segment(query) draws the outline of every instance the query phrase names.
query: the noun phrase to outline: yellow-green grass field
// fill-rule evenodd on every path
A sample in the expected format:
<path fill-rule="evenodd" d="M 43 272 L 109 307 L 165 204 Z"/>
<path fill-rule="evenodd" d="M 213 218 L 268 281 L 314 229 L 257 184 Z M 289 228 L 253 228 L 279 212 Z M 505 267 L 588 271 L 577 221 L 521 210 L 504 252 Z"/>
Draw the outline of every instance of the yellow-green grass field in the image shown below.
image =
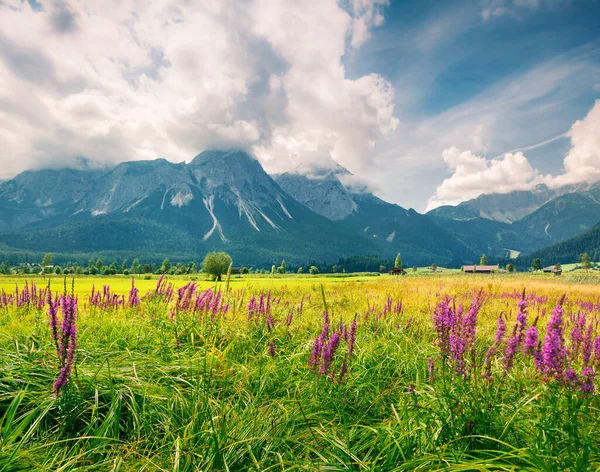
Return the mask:
<path fill-rule="evenodd" d="M 471 275 L 447 270 L 432 274 L 425 271 L 403 277 L 363 275 L 239 275 L 216 283 L 201 276 L 167 278 L 157 293 L 157 276 L 135 278 L 139 298 L 130 299 L 131 277 L 78 277 L 74 281 L 76 335 L 69 331 L 63 341 L 61 319 L 69 316 L 71 279 L 67 278 L 67 293 L 57 310 L 57 341 L 53 340 L 47 296 L 0 301 L 0 470 L 254 470 L 599 470 L 600 406 L 596 373 L 600 367 L 600 279 L 596 273 Z M 47 286 L 47 277 L 0 277 L 0 294 L 22 293 L 25 283 Z M 64 291 L 64 277 L 50 279 L 53 301 Z M 498 323 L 507 325 L 505 334 L 498 339 Z M 73 366 L 56 389 L 63 368 Z M 102 293 L 93 301 L 89 297 L 93 286 Z"/>

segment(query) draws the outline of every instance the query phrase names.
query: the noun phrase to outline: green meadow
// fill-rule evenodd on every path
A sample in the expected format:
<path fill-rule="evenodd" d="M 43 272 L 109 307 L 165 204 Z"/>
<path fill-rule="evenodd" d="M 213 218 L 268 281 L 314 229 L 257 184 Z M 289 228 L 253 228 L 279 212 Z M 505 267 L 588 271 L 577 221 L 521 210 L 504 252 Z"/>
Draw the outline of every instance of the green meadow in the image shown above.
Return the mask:
<path fill-rule="evenodd" d="M 368 471 L 433 470 L 598 470 L 600 437 L 598 381 L 593 375 L 600 366 L 598 285 L 594 273 L 559 277 L 537 274 L 470 276 L 448 271 L 432 274 L 424 272 L 405 276 L 243 276 L 215 283 L 202 277 L 168 277 L 157 290 L 157 277 L 135 279 L 139 302 L 131 298 L 131 277 L 51 278 L 52 299 L 76 297 L 76 340 L 72 370 L 63 388 L 54 388 L 62 364 L 58 340 L 53 340 L 47 294 L 39 295 L 48 278 L 1 277 L 0 292 L 7 296 L 0 306 L 0 471 L 36 470 L 189 471 L 361 470 Z M 526 347 L 534 326 L 540 337 L 536 347 Z M 558 342 L 565 352 L 550 353 L 551 342 Z M 498 324 L 506 324 L 506 332 L 498 342 Z M 26 279 L 29 295 L 20 302 Z M 31 294 L 31 280 L 37 285 L 35 296 Z M 458 350 L 453 342 L 458 338 L 464 342 Z M 65 315 L 58 304 L 58 322 Z"/>

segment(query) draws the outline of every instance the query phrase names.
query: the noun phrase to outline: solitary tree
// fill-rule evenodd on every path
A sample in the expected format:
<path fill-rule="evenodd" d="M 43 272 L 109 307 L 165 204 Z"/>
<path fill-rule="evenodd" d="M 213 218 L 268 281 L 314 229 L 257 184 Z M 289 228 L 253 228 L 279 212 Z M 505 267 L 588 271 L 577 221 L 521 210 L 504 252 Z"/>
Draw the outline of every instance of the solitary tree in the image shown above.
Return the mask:
<path fill-rule="evenodd" d="M 43 256 L 42 263 L 41 262 L 42 267 L 46 267 L 52 264 L 53 259 L 53 255 L 52 253 L 48 253 Z"/>
<path fill-rule="evenodd" d="M 286 264 L 284 259 L 281 264 L 277 269 L 279 273 L 284 274 L 285 274 L 286 270 Z"/>
<path fill-rule="evenodd" d="M 506 267 L 506 271 L 509 273 L 510 273 L 514 272 L 514 268 L 515 269 L 513 264 L 512 263 L 508 263 Z"/>
<path fill-rule="evenodd" d="M 301 267 L 299 267 L 297 273 L 298 271 L 298 275 L 299 274 L 303 273 L 303 268 Z"/>
<path fill-rule="evenodd" d="M 486 255 L 484 254 L 482 254 L 481 258 L 480 256 L 480 261 L 479 265 L 485 266 L 488 265 L 488 260 Z"/>
<path fill-rule="evenodd" d="M 589 270 L 591 267 L 591 263 L 589 255 L 587 253 L 583 253 L 581 257 L 581 265 L 584 270 Z"/>
<path fill-rule="evenodd" d="M 152 271 L 152 266 L 149 264 L 145 264 L 143 267 L 143 273 L 148 274 L 150 274 Z"/>
<path fill-rule="evenodd" d="M 314 265 L 310 267 L 309 272 L 310 274 L 315 275 L 319 273 L 319 269 L 315 266 Z"/>
<path fill-rule="evenodd" d="M 166 273 L 170 270 L 172 265 L 170 261 L 167 257 L 163 262 L 160 269 L 160 272 L 164 274 L 165 273 Z"/>
<path fill-rule="evenodd" d="M 538 258 L 537 258 L 533 260 L 532 265 L 532 270 L 534 271 L 538 271 L 542 269 L 542 264 L 540 259 Z"/>
<path fill-rule="evenodd" d="M 414 274 L 415 273 L 419 270 L 418 269 L 417 266 L 413 266 L 412 270 Z"/>
<path fill-rule="evenodd" d="M 380 272 L 385 272 L 386 268 L 386 266 L 382 265 L 381 264 L 379 268 Z"/>
<path fill-rule="evenodd" d="M 141 266 L 138 258 L 135 258 L 132 263 L 131 268 L 131 273 L 133 274 L 137 274 L 141 273 Z"/>
<path fill-rule="evenodd" d="M 403 269 L 402 261 L 400 252 L 398 253 L 395 260 L 394 267 L 401 270 Z"/>
<path fill-rule="evenodd" d="M 557 270 L 562 270 L 562 267 L 560 263 L 559 262 L 555 264 L 554 269 Z"/>
<path fill-rule="evenodd" d="M 432 264 L 430 267 L 432 271 L 432 272 L 436 272 L 437 268 L 437 265 L 436 264 Z"/>
<path fill-rule="evenodd" d="M 231 257 L 227 253 L 223 252 L 209 252 L 202 263 L 202 272 L 206 273 L 212 276 L 217 280 L 220 280 L 222 275 L 226 273 L 232 261 Z"/>

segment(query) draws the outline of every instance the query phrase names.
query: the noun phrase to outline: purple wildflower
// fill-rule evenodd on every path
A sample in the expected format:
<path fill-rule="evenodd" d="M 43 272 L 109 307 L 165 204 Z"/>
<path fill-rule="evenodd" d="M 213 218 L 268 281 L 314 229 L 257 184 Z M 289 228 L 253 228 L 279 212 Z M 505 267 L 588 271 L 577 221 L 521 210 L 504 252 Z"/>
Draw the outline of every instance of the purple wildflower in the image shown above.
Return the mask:
<path fill-rule="evenodd" d="M 563 318 L 564 312 L 561 301 L 552 311 L 552 315 L 548 323 L 541 355 L 542 373 L 560 379 L 562 376 L 566 362 L 566 350 L 564 340 L 564 335 Z"/>
<path fill-rule="evenodd" d="M 276 352 L 275 349 L 275 345 L 273 341 L 270 341 L 269 344 L 269 354 L 271 357 L 275 357 Z"/>
<path fill-rule="evenodd" d="M 595 372 L 592 368 L 588 367 L 584 367 L 582 374 L 582 379 L 583 379 L 581 384 L 580 391 L 590 394 L 594 393 L 595 387 L 594 389 L 594 384 Z"/>

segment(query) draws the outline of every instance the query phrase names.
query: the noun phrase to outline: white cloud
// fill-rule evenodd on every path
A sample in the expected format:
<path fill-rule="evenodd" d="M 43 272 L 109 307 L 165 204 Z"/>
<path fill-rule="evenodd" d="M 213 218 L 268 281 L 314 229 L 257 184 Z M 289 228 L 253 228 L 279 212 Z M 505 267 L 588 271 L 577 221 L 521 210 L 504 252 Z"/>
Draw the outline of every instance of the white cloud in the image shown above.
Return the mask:
<path fill-rule="evenodd" d="M 0 147 L 1 177 L 8 177 L 26 168 L 71 164 L 82 155 L 97 163 L 114 163 L 126 160 L 162 157 L 175 161 L 186 160 L 208 147 L 240 146 L 253 151 L 273 170 L 289 168 L 307 153 L 321 150 L 344 165 L 368 160 L 375 142 L 395 127 L 393 87 L 379 76 L 371 74 L 349 80 L 341 60 L 348 46 L 360 47 L 383 20 L 382 9 L 388 0 L 355 0 L 349 14 L 335 0 L 311 1 L 284 0 L 210 1 L 177 2 L 173 0 L 140 3 L 135 0 L 101 0 L 41 2 L 42 11 L 36 11 L 20 0 L 0 1 Z"/>
<path fill-rule="evenodd" d="M 470 151 L 461 152 L 455 147 L 448 148 L 442 152 L 444 161 L 453 173 L 450 178 L 445 179 L 428 202 L 427 211 L 442 205 L 455 205 L 483 194 L 498 193 L 507 193 L 517 190 L 528 190 L 541 183 L 556 187 L 570 184 L 593 183 L 600 180 L 600 106 L 600 100 L 597 101 L 584 119 L 576 121 L 566 135 L 571 141 L 570 149 L 564 158 L 564 172 L 557 176 L 543 175 L 537 170 L 533 168 L 522 152 L 506 153 L 498 159 L 489 159 L 475 155 Z M 530 146 L 530 150 L 538 146 Z"/>
<path fill-rule="evenodd" d="M 571 140 L 571 147 L 564 159 L 564 173 L 552 180 L 553 185 L 557 186 L 561 185 L 585 182 L 592 183 L 600 180 L 600 100 L 597 100 L 594 106 L 583 120 L 579 120 L 574 123 L 567 135 Z"/>
<path fill-rule="evenodd" d="M 483 20 L 489 20 L 495 17 L 507 16 L 518 17 L 526 13 L 535 12 L 542 8 L 553 10 L 562 8 L 571 4 L 573 0 L 481 0 L 482 8 L 481 12 Z"/>
<path fill-rule="evenodd" d="M 427 210 L 443 205 L 454 205 L 466 200 L 471 199 L 486 193 L 506 193 L 516 190 L 526 190 L 541 182 L 542 178 L 539 174 L 530 164 L 524 155 L 520 151 L 514 154 L 508 153 L 498 159 L 491 160 L 475 155 L 470 151 L 461 152 L 458 148 L 453 147 L 443 151 L 443 158 L 450 169 L 454 171 L 453 175 L 449 178 L 444 180 L 430 200 Z"/>

